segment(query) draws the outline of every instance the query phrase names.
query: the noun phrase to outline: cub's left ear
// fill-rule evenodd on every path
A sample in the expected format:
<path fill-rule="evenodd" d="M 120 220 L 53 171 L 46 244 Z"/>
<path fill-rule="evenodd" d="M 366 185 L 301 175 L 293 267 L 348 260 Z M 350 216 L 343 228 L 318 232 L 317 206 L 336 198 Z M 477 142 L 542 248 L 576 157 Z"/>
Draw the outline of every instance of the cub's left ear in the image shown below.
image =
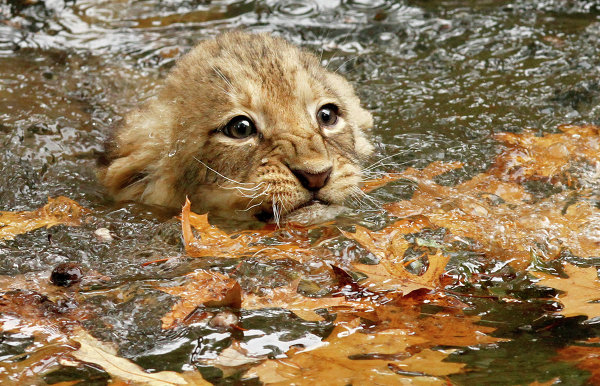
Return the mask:
<path fill-rule="evenodd" d="M 327 81 L 331 88 L 335 90 L 340 98 L 347 107 L 348 115 L 348 121 L 353 128 L 353 132 L 355 140 L 355 150 L 358 156 L 365 159 L 373 153 L 374 149 L 367 137 L 366 133 L 370 132 L 373 125 L 373 119 L 371 113 L 361 107 L 359 98 L 357 97 L 351 84 L 343 77 L 335 73 L 327 72 L 326 77 Z"/>
<path fill-rule="evenodd" d="M 354 118 L 359 128 L 368 133 L 373 126 L 373 118 L 371 113 L 361 107 L 360 106 L 354 116 Z"/>
<path fill-rule="evenodd" d="M 371 143 L 367 137 L 367 135 L 370 131 L 373 125 L 373 119 L 371 114 L 367 111 L 361 108 L 361 111 L 358 117 L 358 126 L 354 129 L 355 147 L 355 151 L 362 159 L 366 159 L 371 156 L 374 151 L 374 147 Z"/>

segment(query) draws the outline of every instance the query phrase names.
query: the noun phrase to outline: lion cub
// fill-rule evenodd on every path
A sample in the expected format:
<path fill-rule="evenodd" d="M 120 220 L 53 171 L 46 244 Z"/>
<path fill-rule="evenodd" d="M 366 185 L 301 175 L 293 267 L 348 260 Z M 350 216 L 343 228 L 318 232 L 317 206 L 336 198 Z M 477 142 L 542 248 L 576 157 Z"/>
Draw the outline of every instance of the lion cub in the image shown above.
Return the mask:
<path fill-rule="evenodd" d="M 342 205 L 346 199 L 360 194 L 361 169 L 359 164 L 374 151 L 364 132 L 372 126 L 372 115 L 362 108 L 350 84 L 342 77 L 323 68 L 313 54 L 301 50 L 282 39 L 265 34 L 230 32 L 208 41 L 203 41 L 177 62 L 157 96 L 142 107 L 128 114 L 106 145 L 106 153 L 101 162 L 99 178 L 117 200 L 135 200 L 150 204 L 179 208 L 189 196 L 195 211 L 218 211 L 237 218 L 255 217 L 262 220 L 275 220 L 314 203 Z"/>

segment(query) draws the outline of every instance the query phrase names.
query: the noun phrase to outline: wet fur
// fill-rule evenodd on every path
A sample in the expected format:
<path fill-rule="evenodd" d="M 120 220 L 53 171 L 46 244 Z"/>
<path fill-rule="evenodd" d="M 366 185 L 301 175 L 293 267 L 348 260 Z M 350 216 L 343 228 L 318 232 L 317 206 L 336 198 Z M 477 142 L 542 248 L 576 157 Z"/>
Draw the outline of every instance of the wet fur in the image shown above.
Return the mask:
<path fill-rule="evenodd" d="M 98 176 L 116 200 L 133 200 L 170 207 L 180 207 L 188 195 L 195 211 L 230 211 L 238 218 L 267 212 L 277 217 L 288 213 L 314 198 L 327 203 L 340 204 L 357 192 L 361 176 L 360 164 L 373 152 L 365 133 L 372 125 L 372 115 L 361 107 L 352 87 L 344 78 L 323 68 L 314 55 L 299 49 L 284 40 L 265 34 L 251 34 L 232 32 L 201 43 L 180 59 L 167 78 L 164 87 L 156 97 L 137 110 L 130 112 L 108 141 Z M 219 131 L 236 115 L 246 115 L 254 119 L 259 134 L 247 140 L 238 140 L 227 137 Z M 328 184 L 315 194 L 304 189 L 291 170 L 295 168 L 316 174 L 329 166 L 333 168 Z M 334 103 L 339 107 L 342 124 L 336 132 L 328 132 L 319 127 L 316 118 L 317 109 L 325 103 Z"/>

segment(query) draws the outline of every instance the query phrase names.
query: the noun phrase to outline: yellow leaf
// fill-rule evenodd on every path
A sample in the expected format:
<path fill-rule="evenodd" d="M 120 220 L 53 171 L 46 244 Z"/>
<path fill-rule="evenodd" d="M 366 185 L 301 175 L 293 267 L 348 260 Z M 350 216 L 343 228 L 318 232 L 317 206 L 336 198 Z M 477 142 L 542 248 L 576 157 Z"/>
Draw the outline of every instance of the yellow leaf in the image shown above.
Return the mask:
<path fill-rule="evenodd" d="M 241 303 L 241 289 L 237 281 L 231 279 L 224 275 L 214 272 L 204 271 L 197 271 L 187 275 L 187 281 L 184 285 L 173 287 L 157 287 L 162 291 L 180 298 L 173 307 L 171 311 L 162 318 L 162 328 L 172 328 L 183 320 L 199 306 L 230 306 L 235 308 L 239 308 Z"/>
<path fill-rule="evenodd" d="M 357 225 L 355 233 L 343 232 L 344 236 L 355 240 L 380 259 L 379 264 L 371 265 L 356 263 L 352 264 L 354 268 L 368 275 L 367 279 L 361 281 L 361 285 L 373 291 L 400 291 L 404 294 L 423 288 L 431 289 L 439 285 L 439 276 L 444 273 L 445 266 L 450 259 L 439 252 L 434 255 L 428 256 L 429 266 L 424 275 L 414 275 L 404 268 L 403 254 L 410 245 L 405 239 L 404 235 L 418 231 L 430 225 L 428 221 L 421 217 L 400 220 L 376 233 Z"/>
<path fill-rule="evenodd" d="M 218 256 L 237 257 L 247 256 L 254 253 L 263 252 L 268 255 L 275 255 L 283 253 L 282 257 L 294 257 L 291 252 L 302 254 L 308 252 L 293 243 L 279 244 L 274 246 L 254 245 L 273 232 L 267 230 L 263 231 L 249 231 L 230 235 L 209 223 L 207 214 L 201 215 L 193 213 L 190 209 L 191 205 L 188 199 L 183 207 L 181 217 L 184 242 L 186 253 L 192 257 Z M 198 232 L 199 238 L 195 237 L 192 228 Z"/>
<path fill-rule="evenodd" d="M 310 321 L 320 321 L 325 320 L 313 311 L 323 308 L 340 307 L 346 306 L 355 309 L 359 309 L 364 308 L 362 304 L 358 302 L 348 301 L 344 296 L 336 297 L 331 297 L 311 298 L 303 296 L 297 292 L 297 288 L 299 279 L 287 286 L 266 290 L 266 294 L 260 296 L 255 294 L 248 294 L 243 296 L 242 308 L 247 309 L 276 308 L 283 308 L 291 311 L 302 319 Z"/>
<path fill-rule="evenodd" d="M 17 235 L 24 233 L 43 227 L 51 227 L 59 224 L 63 224 L 71 226 L 77 226 L 81 225 L 81 217 L 89 212 L 72 200 L 62 196 L 54 199 L 48 198 L 48 204 L 34 211 L 16 212 L 12 212 L 0 211 L 0 240 L 11 240 Z"/>
<path fill-rule="evenodd" d="M 405 350 L 412 345 L 426 342 L 424 338 L 414 336 L 407 330 L 394 329 L 386 330 L 373 334 L 363 333 L 358 318 L 348 323 L 339 323 L 320 347 L 296 352 L 290 350 L 286 359 L 269 360 L 247 372 L 246 377 L 259 377 L 264 384 L 325 385 L 345 385 L 398 384 L 418 382 L 423 383 L 444 384 L 443 380 L 430 376 L 433 371 L 439 375 L 447 375 L 461 370 L 464 364 L 451 364 L 443 367 L 440 362 L 446 355 L 434 355 L 427 349 L 416 355 L 422 358 L 415 367 L 421 369 L 426 362 L 431 368 L 421 377 L 406 377 L 392 370 L 396 366 L 402 366 L 404 371 L 414 371 L 411 364 L 403 365 L 404 361 L 413 355 Z"/>
<path fill-rule="evenodd" d="M 600 317 L 600 303 L 597 302 L 600 298 L 600 282 L 598 279 L 597 269 L 595 267 L 583 268 L 579 268 L 568 263 L 564 268 L 565 273 L 570 277 L 562 278 L 539 272 L 530 272 L 536 277 L 542 279 L 537 284 L 554 288 L 564 292 L 563 294 L 559 295 L 559 300 L 564 307 L 559 313 L 567 317 L 581 315 L 585 315 L 591 318 Z"/>
<path fill-rule="evenodd" d="M 155 373 L 147 373 L 141 367 L 127 359 L 117 356 L 116 351 L 111 345 L 97 340 L 82 329 L 79 329 L 72 338 L 72 339 L 80 344 L 80 348 L 70 354 L 79 361 L 90 363 L 101 367 L 113 377 L 137 384 L 162 386 L 169 385 L 185 385 L 190 384 L 183 375 L 175 372 L 167 371 L 163 371 Z M 193 381 L 195 385 L 211 385 L 210 383 L 197 378 Z M 62 361 L 66 365 L 73 365 L 73 362 L 67 361 Z"/>

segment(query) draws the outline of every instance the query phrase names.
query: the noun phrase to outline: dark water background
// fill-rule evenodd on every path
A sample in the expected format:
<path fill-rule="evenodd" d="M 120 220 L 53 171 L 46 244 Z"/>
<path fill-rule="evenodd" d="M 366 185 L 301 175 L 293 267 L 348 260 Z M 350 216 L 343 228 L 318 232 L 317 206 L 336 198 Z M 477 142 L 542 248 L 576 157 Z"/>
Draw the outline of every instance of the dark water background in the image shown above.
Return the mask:
<path fill-rule="evenodd" d="M 234 28 L 271 32 L 318 53 L 323 52 L 324 64 L 349 78 L 376 119 L 374 135 L 379 157 L 391 156 L 379 170 L 423 167 L 435 160 L 460 160 L 467 165 L 463 174 L 454 174 L 452 183 L 485 169 L 499 150 L 492 133 L 530 129 L 555 133 L 558 123 L 600 124 L 600 2 L 579 0 L 395 1 L 378 0 L 234 1 L 203 0 L 191 1 L 160 0 L 48 1 L 0 0 L 0 210 L 30 210 L 43 205 L 49 197 L 64 195 L 93 210 L 93 221 L 80 228 L 59 227 L 35 231 L 0 245 L 0 275 L 14 275 L 47 270 L 59 263 L 73 261 L 113 277 L 112 286 L 127 294 L 126 301 L 91 295 L 88 301 L 102 310 L 103 316 L 87 325 L 97 336 L 120 344 L 121 354 L 153 369 L 187 369 L 199 336 L 214 337 L 213 352 L 228 341 L 205 325 L 163 334 L 159 319 L 171 306 L 173 297 L 149 288 L 148 279 L 176 277 L 197 267 L 220 266 L 224 272 L 239 262 L 185 260 L 167 267 L 142 268 L 141 263 L 160 257 L 181 255 L 179 222 L 166 218 L 160 210 L 133 204 L 117 205 L 107 200 L 94 175 L 95 159 L 110 128 L 127 111 L 153 95 L 176 58 L 197 42 Z M 459 383 L 525 383 L 557 377 L 579 383 L 586 378 L 579 369 L 551 361 L 552 348 L 563 335 L 534 336 L 528 329 L 539 314 L 526 308 L 482 304 L 473 306 L 481 314 L 495 320 L 513 340 L 493 350 L 465 349 L 457 360 L 480 366 L 479 370 L 450 379 Z M 246 288 L 264 281 L 275 283 L 289 267 L 284 263 L 269 263 L 268 278 L 260 261 L 249 259 L 242 268 Z M 247 326 L 282 326 L 290 314 L 283 311 L 245 311 L 242 317 Z M 327 334 L 327 324 L 299 322 L 289 327 L 289 333 L 310 342 Z M 412 187 L 398 184 L 377 194 L 384 202 L 408 198 Z M 107 227 L 120 237 L 111 244 L 96 242 L 92 233 L 97 227 Z M 367 210 L 355 214 L 356 221 L 376 227 L 388 220 Z M 564 325 L 560 334 L 567 334 L 582 327 Z M 279 346 L 260 349 L 285 352 L 285 338 Z M 63 369 L 46 380 L 60 379 Z M 332 247 L 344 249 L 344 241 Z"/>

